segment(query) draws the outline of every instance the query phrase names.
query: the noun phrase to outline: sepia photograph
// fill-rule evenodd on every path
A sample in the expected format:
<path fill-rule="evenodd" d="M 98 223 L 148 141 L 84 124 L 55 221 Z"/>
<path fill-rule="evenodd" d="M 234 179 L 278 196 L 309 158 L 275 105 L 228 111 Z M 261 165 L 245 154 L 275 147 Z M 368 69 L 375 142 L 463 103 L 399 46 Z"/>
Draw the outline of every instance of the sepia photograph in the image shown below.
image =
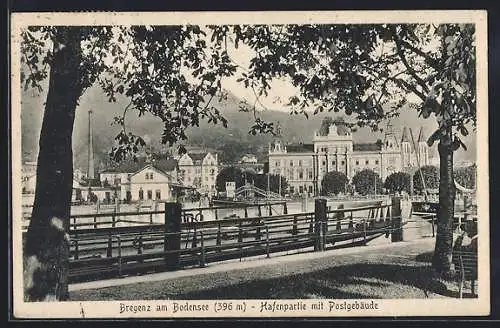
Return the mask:
<path fill-rule="evenodd" d="M 487 36 L 485 11 L 414 11 L 263 12 L 19 13 L 11 15 L 11 78 L 12 216 L 11 220 L 14 315 L 19 318 L 316 317 L 361 316 L 464 316 L 490 314 Z"/>

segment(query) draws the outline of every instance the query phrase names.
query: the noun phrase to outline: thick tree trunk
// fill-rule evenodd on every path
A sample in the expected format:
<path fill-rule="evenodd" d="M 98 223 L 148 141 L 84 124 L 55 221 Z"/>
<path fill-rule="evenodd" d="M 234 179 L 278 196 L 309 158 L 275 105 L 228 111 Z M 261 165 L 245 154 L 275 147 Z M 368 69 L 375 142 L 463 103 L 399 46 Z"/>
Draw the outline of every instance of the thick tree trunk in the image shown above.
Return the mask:
<path fill-rule="evenodd" d="M 72 137 L 75 113 L 77 102 L 82 92 L 80 73 L 81 52 L 79 31 L 75 28 L 60 27 L 58 31 L 54 43 L 54 52 L 49 79 L 49 85 L 39 143 L 39 151 L 37 167 L 37 177 L 35 197 L 31 218 L 25 241 L 23 257 L 24 263 L 24 284 L 26 301 L 59 301 L 68 299 L 69 242 L 69 220 L 71 204 L 73 173 Z"/>
<path fill-rule="evenodd" d="M 453 170 L 453 152 L 450 133 L 447 137 L 442 138 L 438 146 L 438 150 L 440 158 L 440 172 L 439 195 L 439 209 L 437 215 L 437 230 L 435 248 L 432 264 L 434 269 L 438 272 L 444 274 L 450 272 L 452 260 L 453 238 L 454 205 L 455 199 L 455 188 Z"/>

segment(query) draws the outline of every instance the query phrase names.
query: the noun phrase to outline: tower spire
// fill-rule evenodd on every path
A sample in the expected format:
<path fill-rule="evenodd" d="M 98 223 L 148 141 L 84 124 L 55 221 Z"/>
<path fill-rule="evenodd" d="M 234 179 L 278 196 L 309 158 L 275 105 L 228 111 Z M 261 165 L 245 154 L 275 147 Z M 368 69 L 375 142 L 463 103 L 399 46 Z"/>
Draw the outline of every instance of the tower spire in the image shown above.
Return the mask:
<path fill-rule="evenodd" d="M 426 142 L 423 130 L 423 127 L 420 127 L 420 129 L 417 142 Z"/>
<path fill-rule="evenodd" d="M 94 164 L 93 141 L 92 120 L 92 111 L 90 108 L 88 112 L 89 113 L 88 130 L 88 178 L 90 179 L 95 179 Z"/>
<path fill-rule="evenodd" d="M 405 126 L 403 130 L 401 142 L 408 142 L 409 144 L 410 140 L 407 127 Z"/>

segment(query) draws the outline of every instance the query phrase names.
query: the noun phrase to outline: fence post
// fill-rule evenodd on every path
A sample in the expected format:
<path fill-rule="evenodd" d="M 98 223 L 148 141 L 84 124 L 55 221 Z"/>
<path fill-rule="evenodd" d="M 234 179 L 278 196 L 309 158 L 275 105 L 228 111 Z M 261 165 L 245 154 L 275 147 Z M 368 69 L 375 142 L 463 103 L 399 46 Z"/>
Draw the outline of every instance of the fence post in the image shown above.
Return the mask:
<path fill-rule="evenodd" d="M 337 232 L 340 232 L 342 228 L 342 221 L 344 218 L 344 213 L 345 212 L 341 211 L 337 213 L 336 217 L 337 221 L 336 228 Z M 337 208 L 340 210 L 344 209 L 344 204 L 339 204 Z"/>
<path fill-rule="evenodd" d="M 348 227 L 352 233 L 354 230 L 354 226 L 353 215 L 353 211 L 350 211 L 349 222 Z"/>
<path fill-rule="evenodd" d="M 174 252 L 165 255 L 165 262 L 167 269 L 173 270 L 180 267 L 180 254 L 179 252 L 181 248 L 181 204 L 176 202 L 165 202 L 165 215 L 164 220 L 165 224 L 164 247 L 164 251 L 167 252 L 167 251 Z"/>
<path fill-rule="evenodd" d="M 248 218 L 248 210 L 246 204 L 244 207 L 244 217 L 247 218 Z"/>
<path fill-rule="evenodd" d="M 261 240 L 261 221 L 260 218 L 257 222 L 256 229 L 256 233 L 255 240 Z"/>
<path fill-rule="evenodd" d="M 366 220 L 363 220 L 363 240 L 365 247 L 367 244 L 367 224 Z"/>
<path fill-rule="evenodd" d="M 314 219 L 315 223 L 315 231 L 316 241 L 314 249 L 316 251 L 321 251 L 323 247 L 322 248 L 323 240 L 323 228 L 322 226 L 325 221 L 326 223 L 326 206 L 327 202 L 326 199 L 315 199 L 315 215 Z"/>
<path fill-rule="evenodd" d="M 288 214 L 287 204 L 288 203 L 284 202 L 283 209 L 283 214 L 286 215 Z"/>
<path fill-rule="evenodd" d="M 241 243 L 243 241 L 242 232 L 242 222 L 240 219 L 238 226 L 238 243 Z"/>
<path fill-rule="evenodd" d="M 269 258 L 270 256 L 270 252 L 269 235 L 269 229 L 267 225 L 265 226 L 266 230 L 266 253 L 267 253 L 266 257 Z"/>
<path fill-rule="evenodd" d="M 206 258 L 205 253 L 204 238 L 203 231 L 200 231 L 200 242 L 201 246 L 200 257 L 200 261 L 199 266 L 201 267 L 205 267 L 206 265 Z"/>
<path fill-rule="evenodd" d="M 269 216 L 272 216 L 272 206 L 273 205 L 269 204 Z"/>
<path fill-rule="evenodd" d="M 292 235 L 296 236 L 298 232 L 297 221 L 297 216 L 294 216 L 293 218 L 293 222 Z"/>
<path fill-rule="evenodd" d="M 138 250 L 137 254 L 139 255 L 142 255 L 143 253 L 143 243 L 142 236 L 140 233 L 138 240 Z M 142 263 L 143 261 L 143 259 L 139 259 L 138 262 Z"/>
<path fill-rule="evenodd" d="M 391 240 L 393 242 L 399 242 L 403 241 L 402 217 L 401 201 L 402 200 L 398 197 L 393 197 L 392 200 L 392 207 L 391 212 L 392 218 L 392 222 L 391 227 L 392 225 Z"/>
<path fill-rule="evenodd" d="M 121 238 L 120 236 L 116 236 L 118 241 L 118 272 L 119 276 L 122 276 L 122 259 L 121 242 Z"/>
<path fill-rule="evenodd" d="M 433 214 L 431 218 L 432 230 L 432 237 L 435 237 L 435 215 Z"/>
<path fill-rule="evenodd" d="M 75 244 L 74 242 L 75 246 L 75 250 L 74 259 L 77 260 L 79 259 L 79 250 L 78 239 L 76 239 L 74 240 Z"/>
<path fill-rule="evenodd" d="M 107 248 L 107 257 L 112 257 L 112 253 L 113 245 L 112 235 L 110 234 L 109 233 Z"/>
<path fill-rule="evenodd" d="M 261 217 L 262 217 L 262 213 L 261 206 L 259 203 L 258 208 L 258 216 Z"/>
<path fill-rule="evenodd" d="M 221 227 L 220 223 L 218 223 L 217 228 L 216 242 L 216 246 L 221 246 Z M 220 251 L 220 248 L 217 250 Z"/>

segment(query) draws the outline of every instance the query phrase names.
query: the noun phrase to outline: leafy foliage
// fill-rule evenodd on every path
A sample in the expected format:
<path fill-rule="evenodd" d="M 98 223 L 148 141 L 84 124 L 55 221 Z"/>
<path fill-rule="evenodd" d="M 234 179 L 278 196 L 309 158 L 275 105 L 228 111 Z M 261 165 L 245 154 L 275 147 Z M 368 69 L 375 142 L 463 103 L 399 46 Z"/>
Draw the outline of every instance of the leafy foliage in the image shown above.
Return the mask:
<path fill-rule="evenodd" d="M 226 167 L 220 170 L 216 178 L 216 189 L 218 192 L 222 192 L 226 191 L 226 182 L 235 182 L 237 188 L 243 186 L 245 182 L 243 172 L 240 168 L 232 166 Z"/>
<path fill-rule="evenodd" d="M 426 119 L 434 112 L 441 126 L 428 140 L 430 145 L 445 135 L 454 148 L 465 147 L 459 136 L 468 134 L 468 123 L 475 125 L 475 30 L 473 24 L 402 24 L 360 25 L 340 24 L 336 25 L 289 25 L 181 26 L 103 26 L 70 28 L 70 33 L 78 34 L 82 46 L 81 83 L 84 89 L 97 82 L 112 102 L 119 97 L 126 97 L 131 101 L 114 123 L 123 127 L 111 152 L 111 156 L 122 159 L 144 145 L 142 140 L 126 129 L 124 117 L 129 108 L 134 108 L 140 116 L 149 111 L 164 123 L 162 143 L 173 145 L 176 141 L 187 139 L 185 128 L 199 126 L 200 118 L 215 124 L 227 125 L 227 121 L 211 103 L 213 97 L 223 97 L 222 79 L 229 76 L 238 75 L 238 81 L 255 93 L 257 103 L 260 96 L 267 95 L 274 78 L 286 79 L 297 88 L 298 92 L 287 100 L 291 113 L 308 115 L 306 110 L 312 108 L 315 113 L 327 111 L 343 112 L 354 116 L 357 126 L 371 126 L 375 131 L 382 120 L 398 115 L 398 110 L 410 99 L 415 99 L 413 105 Z M 57 35 L 64 29 L 60 27 L 31 27 L 22 32 L 23 83 L 27 87 L 41 88 L 40 82 L 46 78 L 53 54 L 50 45 L 57 42 Z M 243 67 L 233 62 L 227 50 L 228 40 L 236 45 L 244 44 L 254 52 L 248 67 Z M 274 133 L 274 124 L 257 117 L 255 105 L 243 107 L 256 115 L 248 133 Z M 451 127 L 456 131 L 450 135 Z"/>
<path fill-rule="evenodd" d="M 472 165 L 467 167 L 462 167 L 455 169 L 455 173 L 454 174 L 456 182 L 465 187 L 470 189 L 474 189 L 476 185 L 476 176 L 477 168 L 475 164 Z"/>
<path fill-rule="evenodd" d="M 393 193 L 398 192 L 405 191 L 410 194 L 410 178 L 411 178 L 409 174 L 402 172 L 397 172 L 392 174 L 387 177 L 384 183 L 384 188 L 388 189 L 389 191 Z"/>
<path fill-rule="evenodd" d="M 355 190 L 362 195 L 373 194 L 382 192 L 382 182 L 378 174 L 369 169 L 365 169 L 353 175 L 352 182 L 355 187 Z"/>
<path fill-rule="evenodd" d="M 421 171 L 424 178 L 425 187 L 428 189 L 435 189 L 439 187 L 440 175 L 439 168 L 431 165 L 427 165 L 420 168 Z M 420 174 L 418 171 L 414 173 L 413 178 L 414 189 L 418 192 L 423 192 L 424 188 L 423 189 L 422 179 Z"/>
<path fill-rule="evenodd" d="M 346 191 L 346 185 L 349 181 L 347 177 L 344 173 L 336 171 L 331 171 L 326 173 L 321 183 L 321 190 L 323 195 L 335 194 L 336 195 L 340 193 L 340 192 L 345 193 Z"/>

